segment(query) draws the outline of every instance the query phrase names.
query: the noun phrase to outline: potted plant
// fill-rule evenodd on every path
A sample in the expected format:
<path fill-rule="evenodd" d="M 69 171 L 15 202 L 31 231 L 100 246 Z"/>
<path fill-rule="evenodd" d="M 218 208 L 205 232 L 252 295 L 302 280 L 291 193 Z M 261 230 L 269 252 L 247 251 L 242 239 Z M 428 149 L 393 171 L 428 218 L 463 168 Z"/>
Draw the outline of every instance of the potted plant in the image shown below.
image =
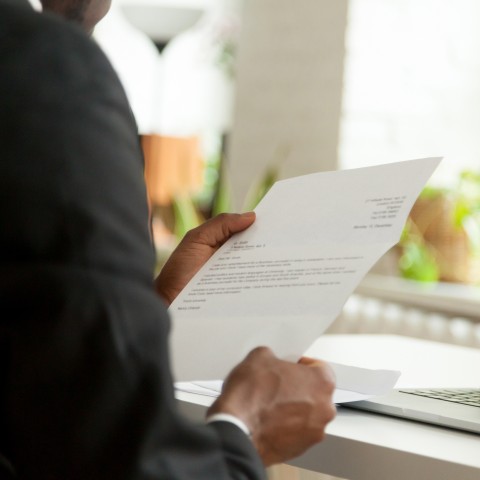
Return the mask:
<path fill-rule="evenodd" d="M 420 281 L 435 281 L 458 282 L 470 284 L 480 284 L 480 174 L 468 171 L 461 173 L 457 187 L 450 189 L 426 187 L 412 209 L 399 245 L 401 253 L 399 261 L 399 270 L 404 277 Z"/>

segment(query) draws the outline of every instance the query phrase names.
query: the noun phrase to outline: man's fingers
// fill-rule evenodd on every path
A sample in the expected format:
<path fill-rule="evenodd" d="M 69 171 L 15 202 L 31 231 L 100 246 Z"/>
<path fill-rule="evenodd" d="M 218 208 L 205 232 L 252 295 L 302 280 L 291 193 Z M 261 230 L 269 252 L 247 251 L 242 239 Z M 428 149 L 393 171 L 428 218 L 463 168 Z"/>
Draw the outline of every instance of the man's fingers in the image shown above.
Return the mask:
<path fill-rule="evenodd" d="M 255 212 L 247 212 L 242 214 L 231 214 L 224 213 L 216 216 L 195 229 L 190 231 L 188 234 L 190 240 L 215 248 L 221 245 L 234 234 L 244 230 L 250 226 L 255 220 Z"/>
<path fill-rule="evenodd" d="M 247 212 L 240 214 L 231 214 L 225 213 L 218 215 L 211 220 L 212 225 L 215 225 L 217 232 L 222 234 L 223 237 L 228 237 L 237 232 L 244 230 L 254 222 L 256 217 L 255 212 Z"/>
<path fill-rule="evenodd" d="M 316 359 L 309 357 L 301 357 L 298 361 L 299 364 L 310 366 L 317 365 L 321 362 L 320 361 Z"/>
<path fill-rule="evenodd" d="M 336 380 L 335 374 L 331 366 L 327 362 L 309 357 L 301 357 L 298 362 L 299 364 L 307 366 L 312 367 L 320 368 L 325 379 L 327 381 L 332 384 L 332 390 L 333 390 Z"/>

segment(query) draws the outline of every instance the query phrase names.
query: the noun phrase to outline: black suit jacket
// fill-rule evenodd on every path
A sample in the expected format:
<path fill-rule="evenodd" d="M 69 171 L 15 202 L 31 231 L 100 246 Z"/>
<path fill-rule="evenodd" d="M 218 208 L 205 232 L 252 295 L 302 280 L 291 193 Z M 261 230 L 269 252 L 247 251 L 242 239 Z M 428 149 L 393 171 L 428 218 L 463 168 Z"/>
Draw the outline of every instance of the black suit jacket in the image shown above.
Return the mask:
<path fill-rule="evenodd" d="M 0 452 L 13 464 L 20 479 L 122 479 L 209 480 L 265 478 L 261 462 L 249 439 L 235 426 L 223 422 L 211 426 L 193 425 L 178 415 L 172 385 L 167 341 L 169 322 L 165 309 L 151 285 L 154 255 L 150 239 L 141 154 L 136 129 L 123 89 L 104 55 L 80 30 L 48 14 L 37 14 L 18 1 L 0 1 Z"/>

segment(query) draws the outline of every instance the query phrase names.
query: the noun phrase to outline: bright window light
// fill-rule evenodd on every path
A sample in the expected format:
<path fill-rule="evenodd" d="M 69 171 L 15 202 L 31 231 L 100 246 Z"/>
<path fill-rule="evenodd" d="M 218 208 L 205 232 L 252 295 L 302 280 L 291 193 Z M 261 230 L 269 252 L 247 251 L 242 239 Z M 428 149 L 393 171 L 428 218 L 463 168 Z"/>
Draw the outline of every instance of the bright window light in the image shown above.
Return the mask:
<path fill-rule="evenodd" d="M 351 0 L 346 45 L 343 110 L 339 151 L 341 168 L 349 168 L 419 157 L 443 155 L 445 159 L 434 179 L 434 183 L 447 184 L 463 169 L 478 169 L 480 164 L 480 30 L 477 25 L 480 14 L 480 2 L 475 0 L 369 0 Z"/>

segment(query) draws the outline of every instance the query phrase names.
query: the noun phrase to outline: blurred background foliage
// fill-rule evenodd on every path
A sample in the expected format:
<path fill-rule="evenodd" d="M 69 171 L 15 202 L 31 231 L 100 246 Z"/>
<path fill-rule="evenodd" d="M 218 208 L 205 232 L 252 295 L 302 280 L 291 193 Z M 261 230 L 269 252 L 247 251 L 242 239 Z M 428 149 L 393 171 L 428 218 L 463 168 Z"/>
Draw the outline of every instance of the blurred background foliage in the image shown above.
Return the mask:
<path fill-rule="evenodd" d="M 453 189 L 426 187 L 415 204 L 406 224 L 399 246 L 401 253 L 398 264 L 401 275 L 409 279 L 425 282 L 443 281 L 480 284 L 480 173 L 472 171 L 464 171 L 459 176 L 457 184 Z"/>

